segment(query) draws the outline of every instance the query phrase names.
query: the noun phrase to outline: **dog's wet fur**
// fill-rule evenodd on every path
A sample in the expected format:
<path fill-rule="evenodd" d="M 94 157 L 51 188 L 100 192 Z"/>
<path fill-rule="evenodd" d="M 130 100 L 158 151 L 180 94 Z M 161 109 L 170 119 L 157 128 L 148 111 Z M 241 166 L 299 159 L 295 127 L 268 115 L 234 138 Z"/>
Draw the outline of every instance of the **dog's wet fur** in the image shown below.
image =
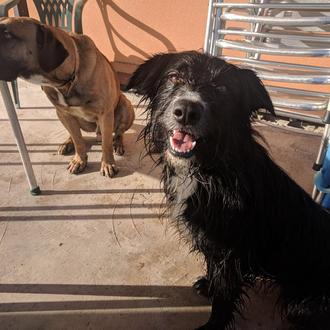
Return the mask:
<path fill-rule="evenodd" d="M 194 284 L 198 291 L 207 293 L 212 301 L 212 311 L 209 321 L 199 329 L 235 329 L 234 314 L 243 312 L 246 292 L 260 277 L 279 289 L 278 305 L 283 317 L 289 321 L 294 329 L 330 329 L 330 214 L 319 205 L 280 168 L 269 156 L 260 137 L 251 125 L 256 111 L 262 108 L 274 114 L 274 109 L 270 98 L 262 83 L 253 71 L 241 69 L 218 58 L 192 51 L 179 53 L 155 55 L 137 68 L 128 85 L 128 89 L 134 90 L 147 101 L 148 122 L 143 134 L 148 153 L 157 148 L 161 153 L 159 161 L 163 167 L 163 180 L 168 208 L 180 231 L 191 239 L 192 248 L 204 254 L 208 274 Z"/>

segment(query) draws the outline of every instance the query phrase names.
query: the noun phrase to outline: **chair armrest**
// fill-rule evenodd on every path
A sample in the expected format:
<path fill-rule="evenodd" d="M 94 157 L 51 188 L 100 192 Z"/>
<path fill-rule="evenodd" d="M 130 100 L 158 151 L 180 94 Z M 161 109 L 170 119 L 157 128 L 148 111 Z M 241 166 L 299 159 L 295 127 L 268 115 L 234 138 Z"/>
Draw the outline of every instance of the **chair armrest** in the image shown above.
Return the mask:
<path fill-rule="evenodd" d="M 87 1 L 88 0 L 78 0 L 75 5 L 74 14 L 74 27 L 73 31 L 76 33 L 81 34 L 83 33 L 82 24 L 82 14 L 83 8 Z"/>
<path fill-rule="evenodd" d="M 7 17 L 8 15 L 9 10 L 17 5 L 21 0 L 7 0 L 0 2 L 0 17 Z"/>

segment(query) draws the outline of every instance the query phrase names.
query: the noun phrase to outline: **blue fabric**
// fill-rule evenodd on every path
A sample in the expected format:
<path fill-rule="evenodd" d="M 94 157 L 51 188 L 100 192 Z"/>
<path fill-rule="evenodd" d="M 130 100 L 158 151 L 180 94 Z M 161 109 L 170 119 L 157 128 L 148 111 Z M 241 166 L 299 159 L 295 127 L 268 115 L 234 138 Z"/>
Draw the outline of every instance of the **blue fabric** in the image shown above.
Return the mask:
<path fill-rule="evenodd" d="M 322 201 L 321 205 L 327 209 L 330 209 L 330 196 L 329 194 L 325 194 L 325 195 Z"/>
<path fill-rule="evenodd" d="M 327 150 L 324 162 L 322 167 L 321 170 L 316 173 L 314 182 L 317 189 L 322 192 L 326 194 L 325 195 L 321 203 L 322 206 L 326 208 L 330 209 L 330 148 L 327 148 Z"/>

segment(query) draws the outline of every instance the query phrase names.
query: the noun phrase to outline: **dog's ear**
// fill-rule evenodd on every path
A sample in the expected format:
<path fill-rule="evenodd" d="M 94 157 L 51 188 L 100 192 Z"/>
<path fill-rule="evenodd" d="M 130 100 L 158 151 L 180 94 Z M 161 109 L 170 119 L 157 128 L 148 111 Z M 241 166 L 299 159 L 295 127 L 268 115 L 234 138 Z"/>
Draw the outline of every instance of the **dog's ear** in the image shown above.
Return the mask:
<path fill-rule="evenodd" d="M 275 115 L 274 107 L 270 97 L 264 85 L 260 79 L 259 79 L 254 71 L 246 69 L 238 69 L 239 77 L 241 84 L 241 94 L 243 106 L 251 113 L 252 113 L 260 109 L 264 109 L 268 111 L 272 114 Z"/>
<path fill-rule="evenodd" d="M 38 58 L 41 69 L 46 72 L 50 72 L 56 68 L 61 65 L 68 55 L 67 51 L 59 40 L 55 37 L 53 33 L 50 29 L 43 25 L 38 25 L 37 29 L 36 38 L 38 50 Z"/>
<path fill-rule="evenodd" d="M 150 59 L 146 61 L 137 68 L 130 79 L 128 84 L 126 88 L 128 90 L 133 89 L 137 93 L 146 97 L 146 98 L 153 99 L 156 94 L 163 77 L 163 76 L 167 69 L 169 64 L 175 56 L 175 54 L 157 54 Z"/>

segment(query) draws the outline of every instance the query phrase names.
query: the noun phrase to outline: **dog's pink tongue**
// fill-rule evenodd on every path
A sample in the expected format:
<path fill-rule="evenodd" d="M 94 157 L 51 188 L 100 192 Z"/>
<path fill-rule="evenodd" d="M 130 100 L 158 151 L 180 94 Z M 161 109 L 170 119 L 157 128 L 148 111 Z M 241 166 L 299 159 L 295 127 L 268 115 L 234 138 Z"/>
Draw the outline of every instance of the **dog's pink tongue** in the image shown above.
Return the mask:
<path fill-rule="evenodd" d="M 172 147 L 180 152 L 185 152 L 190 151 L 193 147 L 193 142 L 194 142 L 191 136 L 188 134 L 187 133 L 176 130 L 173 133 L 172 140 L 173 145 Z"/>

